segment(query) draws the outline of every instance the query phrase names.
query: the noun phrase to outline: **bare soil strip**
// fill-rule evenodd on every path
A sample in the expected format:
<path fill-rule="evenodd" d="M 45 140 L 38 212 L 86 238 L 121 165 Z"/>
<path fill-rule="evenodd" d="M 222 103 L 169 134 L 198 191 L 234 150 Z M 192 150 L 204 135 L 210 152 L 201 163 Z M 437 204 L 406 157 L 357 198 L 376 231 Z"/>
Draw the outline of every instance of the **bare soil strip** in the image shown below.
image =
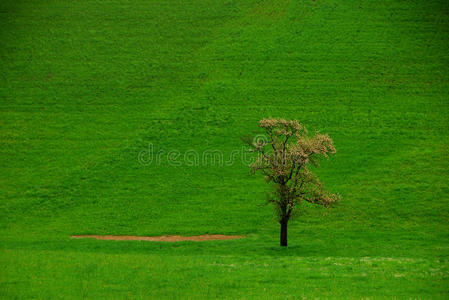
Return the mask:
<path fill-rule="evenodd" d="M 87 238 L 93 238 L 101 240 L 116 240 L 118 241 L 123 240 L 127 241 L 129 240 L 144 241 L 167 242 L 190 241 L 201 241 L 220 240 L 224 240 L 237 239 L 244 238 L 244 236 L 238 235 L 222 235 L 218 234 L 214 235 L 204 234 L 206 235 L 190 236 L 181 236 L 177 235 L 169 236 L 126 236 L 104 235 L 72 235 L 71 237 L 72 239 Z"/>

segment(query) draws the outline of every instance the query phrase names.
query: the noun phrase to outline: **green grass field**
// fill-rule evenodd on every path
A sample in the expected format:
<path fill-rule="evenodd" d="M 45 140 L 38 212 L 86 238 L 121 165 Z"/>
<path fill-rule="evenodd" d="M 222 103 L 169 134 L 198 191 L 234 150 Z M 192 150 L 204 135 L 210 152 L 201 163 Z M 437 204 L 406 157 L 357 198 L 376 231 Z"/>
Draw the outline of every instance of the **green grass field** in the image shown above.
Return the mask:
<path fill-rule="evenodd" d="M 449 6 L 447 1 L 226 0 L 142 1 L 111 0 L 105 1 L 24 1 L 0 0 L 0 260 L 0 299 L 137 299 L 142 298 L 317 299 L 445 299 L 449 298 Z M 238 160 L 232 165 L 175 166 L 164 159 L 160 164 L 141 165 L 137 155 L 151 143 L 156 151 L 220 150 L 226 155 L 242 148 L 241 136 L 257 129 L 258 121 L 266 116 L 298 120 L 312 130 L 329 133 L 339 151 L 316 172 L 330 191 L 342 194 L 343 202 L 331 209 L 309 206 L 289 226 L 289 247 L 279 248 L 279 226 L 270 207 L 265 205 L 266 185 L 259 176 L 249 176 L 249 169 Z M 168 234 L 195 235 L 208 233 L 247 235 L 243 240 L 165 243 L 126 241 L 70 240 L 71 234 L 159 235 Z"/>

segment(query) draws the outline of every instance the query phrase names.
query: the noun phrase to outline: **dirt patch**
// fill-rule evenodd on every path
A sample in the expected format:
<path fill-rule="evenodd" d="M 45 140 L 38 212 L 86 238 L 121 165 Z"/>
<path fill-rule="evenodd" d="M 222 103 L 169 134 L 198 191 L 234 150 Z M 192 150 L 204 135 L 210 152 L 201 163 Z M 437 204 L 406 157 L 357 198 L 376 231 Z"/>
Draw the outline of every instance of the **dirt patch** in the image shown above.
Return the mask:
<path fill-rule="evenodd" d="M 72 235 L 71 237 L 72 239 L 87 238 L 93 238 L 101 240 L 127 240 L 146 241 L 167 242 L 190 241 L 199 241 L 222 240 L 226 240 L 244 238 L 244 236 L 236 235 L 222 235 L 218 234 L 214 235 L 204 234 L 206 235 L 190 236 L 181 236 L 177 235 L 169 236 L 126 236 L 104 235 Z"/>

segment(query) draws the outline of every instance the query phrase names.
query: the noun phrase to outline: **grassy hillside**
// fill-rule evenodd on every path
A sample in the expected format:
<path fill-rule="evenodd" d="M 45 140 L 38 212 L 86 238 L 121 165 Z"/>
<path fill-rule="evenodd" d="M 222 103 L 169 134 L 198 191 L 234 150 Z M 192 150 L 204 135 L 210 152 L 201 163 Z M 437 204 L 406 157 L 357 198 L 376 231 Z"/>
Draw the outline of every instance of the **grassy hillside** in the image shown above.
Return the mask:
<path fill-rule="evenodd" d="M 295 1 L 291 0 L 79 1 L 8 1 L 0 1 L 0 246 L 1 250 L 0 294 L 1 298 L 218 298 L 445 298 L 449 296 L 449 138 L 449 4 L 445 1 Z M 309 206 L 289 225 L 289 248 L 278 247 L 278 227 L 270 207 L 264 206 L 266 186 L 261 178 L 249 176 L 248 168 L 237 158 L 233 164 L 188 166 L 183 160 L 177 167 L 165 160 L 145 166 L 138 161 L 138 155 L 151 144 L 155 151 L 222 151 L 227 159 L 234 150 L 241 150 L 240 136 L 257 129 L 258 120 L 265 117 L 295 118 L 312 130 L 330 133 L 339 152 L 316 171 L 329 190 L 342 194 L 343 202 L 331 210 Z M 164 234 L 192 235 L 205 233 L 244 234 L 248 238 L 230 241 L 165 243 L 70 240 L 71 234 L 159 235 Z"/>

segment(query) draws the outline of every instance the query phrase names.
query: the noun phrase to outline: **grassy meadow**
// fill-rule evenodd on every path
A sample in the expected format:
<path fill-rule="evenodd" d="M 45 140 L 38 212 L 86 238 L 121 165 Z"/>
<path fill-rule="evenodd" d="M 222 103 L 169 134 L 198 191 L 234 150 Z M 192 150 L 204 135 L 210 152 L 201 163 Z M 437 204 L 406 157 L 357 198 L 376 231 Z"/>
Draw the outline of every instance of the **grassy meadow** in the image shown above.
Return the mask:
<path fill-rule="evenodd" d="M 449 5 L 447 1 L 402 0 L 366 1 L 308 0 L 233 0 L 135 1 L 2 0 L 0 10 L 0 299 L 195 299 L 212 298 L 245 299 L 448 299 L 449 295 Z M 330 191 L 340 193 L 344 200 L 332 209 L 305 205 L 297 219 L 289 223 L 289 247 L 279 248 L 279 226 L 270 207 L 265 204 L 266 185 L 260 176 L 251 176 L 239 157 L 231 164 L 176 165 L 165 159 L 145 165 L 137 157 L 152 144 L 155 152 L 222 151 L 225 159 L 242 148 L 241 136 L 258 129 L 258 120 L 267 117 L 297 119 L 311 131 L 318 130 L 333 137 L 338 152 L 315 171 Z M 69 239 L 74 234 L 154 235 L 198 235 L 207 233 L 246 235 L 242 240 L 170 243 Z"/>

